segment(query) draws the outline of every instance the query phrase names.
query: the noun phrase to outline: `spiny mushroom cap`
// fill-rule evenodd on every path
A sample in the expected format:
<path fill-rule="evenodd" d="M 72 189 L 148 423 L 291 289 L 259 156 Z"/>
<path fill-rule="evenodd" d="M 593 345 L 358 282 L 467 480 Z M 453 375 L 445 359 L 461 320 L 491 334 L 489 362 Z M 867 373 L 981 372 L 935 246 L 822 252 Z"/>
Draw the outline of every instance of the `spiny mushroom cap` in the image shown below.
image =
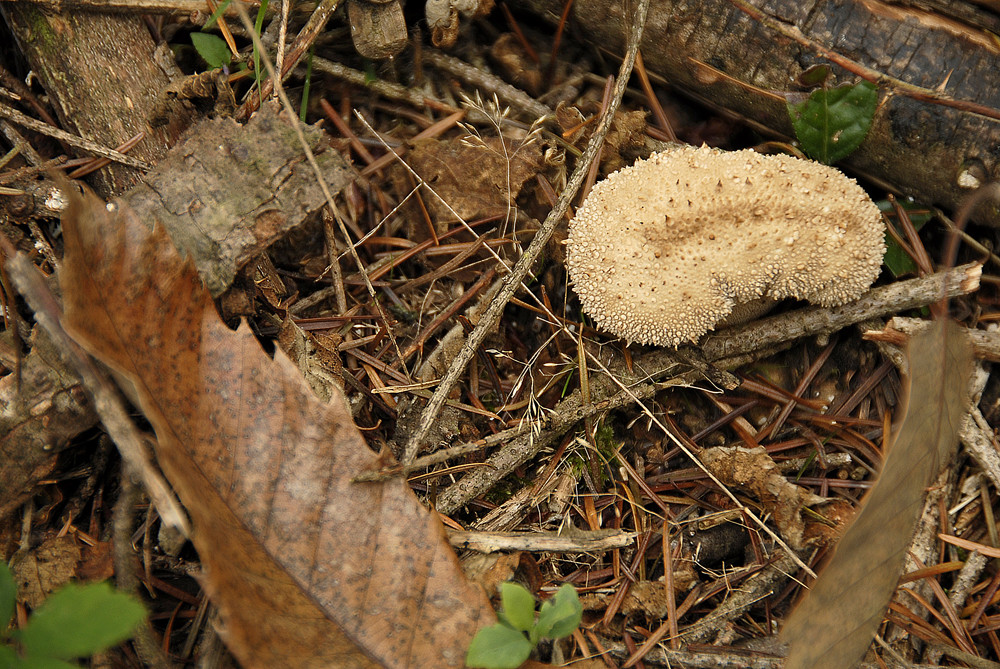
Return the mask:
<path fill-rule="evenodd" d="M 884 253 L 884 225 L 878 208 L 856 182 L 831 167 L 782 155 L 763 155 L 750 150 L 723 152 L 703 147 L 685 147 L 662 152 L 619 171 L 596 185 L 570 224 L 566 262 L 570 278 L 584 308 L 598 326 L 631 342 L 673 346 L 696 340 L 731 313 L 734 305 L 763 297 L 805 299 L 824 306 L 839 305 L 860 297 L 878 275 Z"/>

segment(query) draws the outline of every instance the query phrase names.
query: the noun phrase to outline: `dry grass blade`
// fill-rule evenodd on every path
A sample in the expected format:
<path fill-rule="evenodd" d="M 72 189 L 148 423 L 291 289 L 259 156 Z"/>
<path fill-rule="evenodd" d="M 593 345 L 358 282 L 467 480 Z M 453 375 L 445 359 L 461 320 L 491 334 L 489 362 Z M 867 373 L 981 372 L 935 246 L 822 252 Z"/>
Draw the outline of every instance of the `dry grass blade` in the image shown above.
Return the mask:
<path fill-rule="evenodd" d="M 97 197 L 73 195 L 64 223 L 66 251 L 61 277 L 66 306 L 66 329 L 88 350 L 121 373 L 135 388 L 138 402 L 157 433 L 156 459 L 191 515 L 194 541 L 206 573 L 202 582 L 223 614 L 227 644 L 245 667 L 462 666 L 466 647 L 478 626 L 494 619 L 485 595 L 465 580 L 438 520 L 425 510 L 401 478 L 381 484 L 355 484 L 350 480 L 361 471 L 379 467 L 379 457 L 366 447 L 339 392 L 326 404 L 315 398 L 293 364 L 280 353 L 270 360 L 245 324 L 234 333 L 221 321 L 191 262 L 182 260 L 159 226 L 151 232 L 124 206 L 111 213 Z"/>
<path fill-rule="evenodd" d="M 912 338 L 908 350 L 909 370 L 907 408 L 880 477 L 858 517 L 842 539 L 834 556 L 803 603 L 790 615 L 782 636 L 791 644 L 786 669 L 843 669 L 857 666 L 869 646 L 898 581 L 906 552 L 921 507 L 924 490 L 933 480 L 954 449 L 961 420 L 966 410 L 966 386 L 972 360 L 964 331 L 954 324 L 938 321 L 929 330 Z"/>

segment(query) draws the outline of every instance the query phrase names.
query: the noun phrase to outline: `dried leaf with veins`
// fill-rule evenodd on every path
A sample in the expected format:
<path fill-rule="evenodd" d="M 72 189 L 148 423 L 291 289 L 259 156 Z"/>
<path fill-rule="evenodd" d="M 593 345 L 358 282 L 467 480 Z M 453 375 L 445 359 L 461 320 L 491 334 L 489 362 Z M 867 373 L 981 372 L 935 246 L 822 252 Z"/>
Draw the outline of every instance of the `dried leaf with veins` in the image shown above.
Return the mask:
<path fill-rule="evenodd" d="M 222 322 L 191 263 L 180 258 L 159 226 L 151 232 L 125 207 L 111 212 L 95 196 L 73 194 L 64 221 L 66 255 L 60 279 L 66 303 L 66 328 L 89 351 L 133 383 L 141 408 L 157 432 L 157 460 L 192 517 L 194 542 L 205 570 L 204 586 L 223 614 L 225 640 L 245 667 L 463 666 L 465 649 L 478 627 L 495 621 L 486 596 L 464 578 L 438 520 L 424 509 L 402 479 L 378 484 L 351 484 L 357 473 L 376 467 L 376 456 L 363 442 L 338 392 L 327 404 L 315 398 L 293 365 L 279 352 L 270 360 L 245 325 L 232 332 Z"/>
<path fill-rule="evenodd" d="M 967 406 L 967 384 L 972 362 L 964 330 L 954 324 L 939 322 L 911 339 L 908 349 L 908 395 L 905 415 L 890 448 L 881 474 L 858 516 L 839 543 L 836 553 L 805 599 L 790 615 L 781 635 L 791 645 L 785 669 L 849 669 L 859 664 L 872 640 L 895 589 L 922 506 L 924 492 L 953 454 L 961 421 Z"/>

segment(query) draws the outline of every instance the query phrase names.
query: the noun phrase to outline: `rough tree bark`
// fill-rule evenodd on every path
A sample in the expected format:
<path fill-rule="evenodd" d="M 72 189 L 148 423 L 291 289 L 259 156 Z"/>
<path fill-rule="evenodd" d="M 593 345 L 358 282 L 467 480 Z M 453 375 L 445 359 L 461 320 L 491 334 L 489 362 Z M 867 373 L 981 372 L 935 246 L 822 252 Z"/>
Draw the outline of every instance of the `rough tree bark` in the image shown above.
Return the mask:
<path fill-rule="evenodd" d="M 685 92 L 734 112 L 774 132 L 791 137 L 792 131 L 781 92 L 795 90 L 796 77 L 812 65 L 829 64 L 838 83 L 863 78 L 879 84 L 880 103 L 869 137 L 847 162 L 859 171 L 892 184 L 905 194 L 953 209 L 975 185 L 1000 178 L 1000 42 L 996 38 L 1000 18 L 986 7 L 960 2 L 901 4 L 862 0 L 653 0 L 642 45 L 645 66 Z M 628 18 L 626 4 L 617 0 L 574 0 L 570 21 L 593 43 L 617 53 L 621 51 Z M 554 23 L 561 13 L 565 0 L 515 0 L 511 3 L 539 14 Z M 1000 209 L 994 204 L 981 206 L 974 217 L 981 222 L 1000 227 Z"/>
<path fill-rule="evenodd" d="M 166 125 L 152 128 L 149 119 L 163 89 L 170 83 L 167 74 L 157 65 L 153 54 L 155 45 L 140 15 L 96 12 L 47 13 L 32 3 L 0 3 L 0 10 L 34 72 L 38 74 L 63 128 L 109 148 L 115 148 L 143 130 L 145 137 L 128 155 L 154 165 L 174 143 L 193 118 L 192 112 L 177 108 Z M 119 194 L 137 182 L 142 174 L 130 167 L 112 164 L 95 173 L 90 185 L 103 197 Z"/>

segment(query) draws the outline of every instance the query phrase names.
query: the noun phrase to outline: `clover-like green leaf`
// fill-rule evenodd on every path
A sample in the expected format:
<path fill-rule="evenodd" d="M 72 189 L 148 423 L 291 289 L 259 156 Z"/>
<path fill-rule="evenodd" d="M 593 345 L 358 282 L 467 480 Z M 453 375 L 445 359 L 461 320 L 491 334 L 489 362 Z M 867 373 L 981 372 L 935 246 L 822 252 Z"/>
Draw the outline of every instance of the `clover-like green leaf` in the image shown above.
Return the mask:
<path fill-rule="evenodd" d="M 143 605 L 127 594 L 115 591 L 106 582 L 84 586 L 69 584 L 48 597 L 34 612 L 26 625 L 17 635 L 26 656 L 71 659 L 90 655 L 132 637 L 136 627 L 147 615 Z"/>
<path fill-rule="evenodd" d="M 788 110 L 797 139 L 805 152 L 814 159 L 827 164 L 841 160 L 857 149 L 869 131 L 878 103 L 877 87 L 866 80 L 854 85 L 844 85 L 830 89 L 822 88 L 815 91 L 802 103 L 788 103 Z"/>
<path fill-rule="evenodd" d="M 0 645 L 0 669 L 13 669 L 17 666 L 18 658 L 16 651 L 12 647 L 4 645 Z"/>
<path fill-rule="evenodd" d="M 16 658 L 14 664 L 10 665 L 13 669 L 82 669 L 79 664 L 74 663 L 52 657 L 36 655 L 31 655 L 21 658 Z M 6 665 L 0 663 L 0 669 L 6 669 Z"/>
<path fill-rule="evenodd" d="M 528 632 L 535 623 L 535 599 L 527 589 L 517 583 L 505 582 L 501 584 L 501 599 L 504 616 L 511 626 L 518 630 Z"/>
<path fill-rule="evenodd" d="M 534 646 L 521 632 L 503 624 L 497 624 L 482 629 L 477 633 L 469 647 L 465 663 L 470 667 L 475 667 L 485 669 L 513 669 L 521 665 L 529 656 Z"/>
<path fill-rule="evenodd" d="M 567 636 L 577 629 L 582 619 L 582 607 L 575 588 L 569 584 L 563 584 L 553 597 L 543 603 L 540 610 L 536 631 L 538 637 L 558 639 Z"/>

